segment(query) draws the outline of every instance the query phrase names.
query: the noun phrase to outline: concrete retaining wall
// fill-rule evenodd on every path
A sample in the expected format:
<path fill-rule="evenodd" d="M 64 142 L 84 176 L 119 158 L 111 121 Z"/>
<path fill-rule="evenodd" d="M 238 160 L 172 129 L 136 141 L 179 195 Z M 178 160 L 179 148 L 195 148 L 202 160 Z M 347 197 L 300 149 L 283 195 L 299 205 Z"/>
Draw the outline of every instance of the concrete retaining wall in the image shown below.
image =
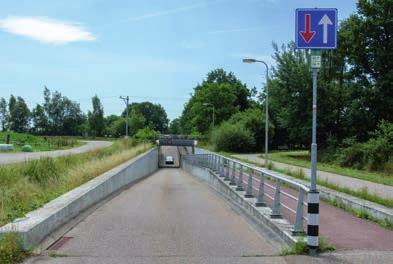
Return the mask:
<path fill-rule="evenodd" d="M 184 161 L 181 168 L 193 176 L 205 181 L 215 190 L 249 218 L 263 229 L 268 228 L 284 242 L 289 245 L 296 242 L 299 239 L 303 239 L 303 237 L 298 237 L 292 236 L 292 226 L 286 219 L 273 219 L 270 217 L 272 210 L 268 207 L 255 207 L 256 198 L 244 198 L 245 192 L 243 191 L 235 191 L 236 186 L 231 186 L 210 169 L 194 166 Z"/>
<path fill-rule="evenodd" d="M 6 233 L 12 231 L 19 234 L 23 242 L 23 246 L 27 249 L 34 248 L 50 234 L 71 220 L 90 207 L 99 202 L 120 189 L 153 173 L 158 169 L 158 154 L 157 149 L 153 149 L 130 160 L 97 177 L 90 181 L 53 200 L 42 207 L 27 214 L 26 217 L 19 219 L 0 228 L 0 237 Z"/>

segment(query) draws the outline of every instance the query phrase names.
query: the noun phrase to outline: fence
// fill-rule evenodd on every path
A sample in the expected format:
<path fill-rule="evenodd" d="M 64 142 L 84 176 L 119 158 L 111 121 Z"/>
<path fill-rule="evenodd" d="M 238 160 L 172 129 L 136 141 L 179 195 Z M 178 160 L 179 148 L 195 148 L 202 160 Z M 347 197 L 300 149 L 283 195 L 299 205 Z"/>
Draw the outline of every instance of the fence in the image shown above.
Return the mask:
<path fill-rule="evenodd" d="M 262 207 L 267 206 L 271 208 L 271 218 L 280 218 L 285 217 L 293 226 L 292 231 L 293 235 L 300 235 L 304 234 L 304 224 L 308 219 L 305 215 L 307 204 L 305 201 L 309 191 L 308 187 L 300 183 L 296 182 L 264 169 L 254 167 L 248 164 L 219 155 L 213 154 L 205 154 L 189 155 L 183 156 L 183 162 L 187 162 L 193 165 L 211 169 L 231 185 L 233 185 L 237 191 L 244 191 L 245 198 L 256 198 L 255 207 Z"/>

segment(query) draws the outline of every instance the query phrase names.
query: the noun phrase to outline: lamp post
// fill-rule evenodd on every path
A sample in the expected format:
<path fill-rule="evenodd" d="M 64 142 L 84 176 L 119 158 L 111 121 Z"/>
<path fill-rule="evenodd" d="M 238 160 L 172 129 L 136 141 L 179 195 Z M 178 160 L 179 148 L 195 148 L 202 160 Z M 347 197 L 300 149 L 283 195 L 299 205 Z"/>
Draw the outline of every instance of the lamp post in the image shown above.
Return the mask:
<path fill-rule="evenodd" d="M 269 165 L 268 164 L 268 124 L 269 120 L 268 109 L 268 90 L 269 72 L 269 68 L 266 62 L 263 61 L 250 58 L 246 58 L 242 60 L 244 64 L 245 63 L 261 63 L 265 65 L 266 69 L 266 99 L 265 104 L 266 102 L 265 109 L 265 166 Z"/>
<path fill-rule="evenodd" d="M 209 103 L 203 103 L 204 106 L 211 106 L 212 108 L 212 137 L 213 139 L 213 135 L 215 123 L 215 108 L 213 104 Z"/>

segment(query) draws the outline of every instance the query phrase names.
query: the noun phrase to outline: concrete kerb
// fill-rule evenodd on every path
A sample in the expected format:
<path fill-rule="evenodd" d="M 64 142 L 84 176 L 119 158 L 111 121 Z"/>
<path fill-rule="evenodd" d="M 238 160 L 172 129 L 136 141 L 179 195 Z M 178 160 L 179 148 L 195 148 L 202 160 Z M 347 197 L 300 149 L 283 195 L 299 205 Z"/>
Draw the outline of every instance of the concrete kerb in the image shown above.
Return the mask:
<path fill-rule="evenodd" d="M 285 219 L 273 219 L 269 216 L 272 214 L 272 210 L 268 207 L 256 207 L 255 204 L 257 200 L 256 198 L 244 198 L 245 191 L 236 191 L 236 186 L 231 186 L 210 169 L 194 166 L 183 161 L 182 168 L 183 169 L 193 176 L 205 181 L 218 193 L 235 206 L 255 223 L 263 228 L 267 227 L 271 230 L 283 241 L 288 245 L 290 245 L 304 239 L 304 236 L 298 237 L 292 235 L 292 225 Z"/>
<path fill-rule="evenodd" d="M 23 218 L 18 219 L 4 226 L 0 227 L 0 238 L 9 232 L 15 232 L 20 236 L 24 249 L 32 249 L 39 245 L 44 239 L 80 214 L 125 186 L 138 181 L 154 172 L 158 169 L 158 153 L 156 148 L 144 153 L 122 164 L 78 187 L 49 202 L 42 207 L 29 213 Z"/>

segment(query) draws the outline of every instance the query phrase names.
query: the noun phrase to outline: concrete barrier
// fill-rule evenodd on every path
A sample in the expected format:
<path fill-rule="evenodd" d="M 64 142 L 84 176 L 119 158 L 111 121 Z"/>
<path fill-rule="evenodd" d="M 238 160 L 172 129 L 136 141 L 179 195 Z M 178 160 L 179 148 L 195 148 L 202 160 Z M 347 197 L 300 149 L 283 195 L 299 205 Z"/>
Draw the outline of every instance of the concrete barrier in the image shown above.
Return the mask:
<path fill-rule="evenodd" d="M 272 210 L 268 207 L 255 207 L 256 198 L 244 198 L 245 191 L 236 191 L 236 186 L 231 186 L 210 169 L 194 166 L 183 160 L 182 164 L 182 168 L 191 175 L 205 181 L 216 191 L 232 204 L 246 216 L 262 229 L 268 229 L 281 239 L 285 244 L 290 245 L 304 238 L 303 236 L 297 237 L 292 235 L 292 225 L 285 219 L 271 219 Z"/>
<path fill-rule="evenodd" d="M 84 184 L 62 195 L 43 206 L 43 207 L 29 213 L 24 218 L 18 219 L 0 228 L 0 237 L 9 232 L 16 232 L 21 238 L 25 249 L 31 249 L 39 245 L 46 237 L 89 208 L 122 188 L 143 178 L 150 175 L 158 169 L 158 153 L 157 149 L 153 149 L 130 160 L 116 167 Z"/>

